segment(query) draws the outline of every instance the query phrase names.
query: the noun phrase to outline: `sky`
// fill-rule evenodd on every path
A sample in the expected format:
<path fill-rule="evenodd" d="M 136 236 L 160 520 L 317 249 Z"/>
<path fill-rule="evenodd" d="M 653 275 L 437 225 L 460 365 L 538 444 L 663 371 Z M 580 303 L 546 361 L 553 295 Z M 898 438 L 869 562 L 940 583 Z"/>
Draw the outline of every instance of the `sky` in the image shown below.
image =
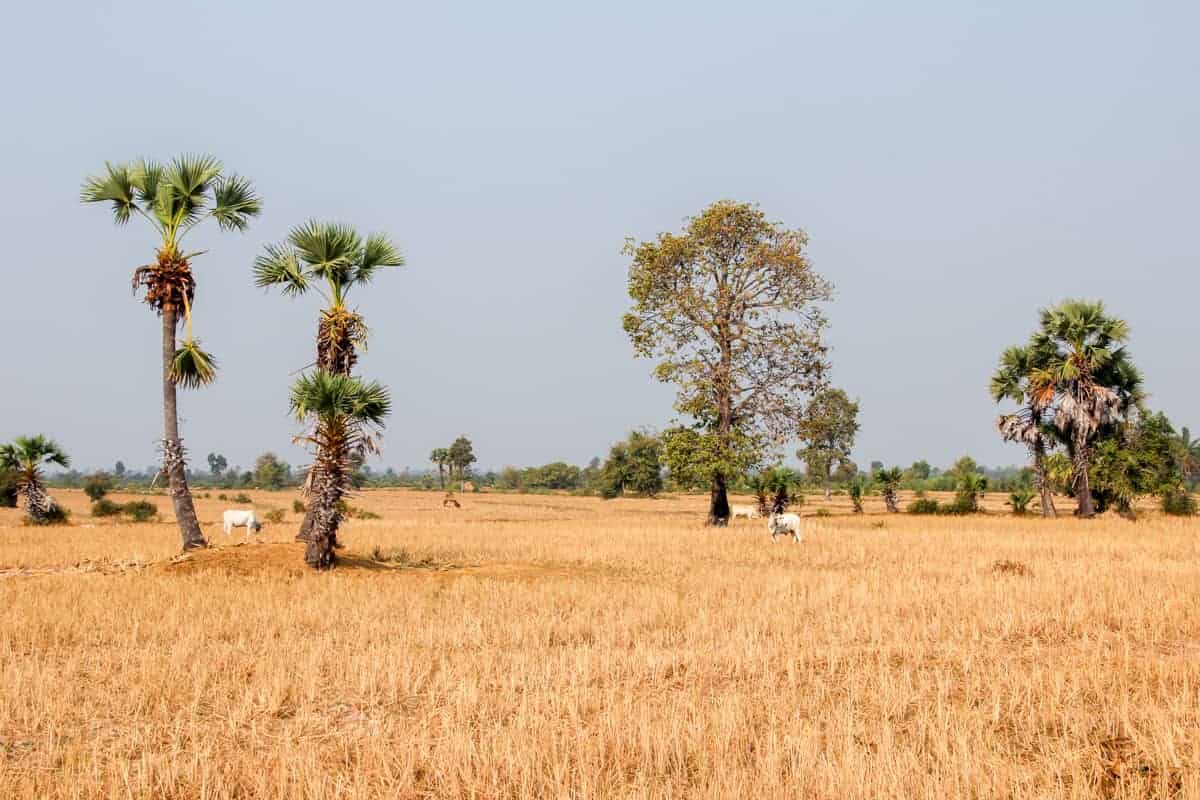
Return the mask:
<path fill-rule="evenodd" d="M 156 239 L 147 225 L 114 226 L 107 208 L 78 203 L 79 182 L 108 162 L 205 151 L 255 182 L 265 210 L 243 234 L 198 233 L 196 334 L 221 363 L 218 383 L 180 397 L 183 435 L 197 467 L 211 450 L 246 469 L 263 450 L 306 464 L 287 410 L 287 385 L 311 359 L 319 298 L 288 299 L 252 286 L 254 255 L 307 219 L 337 220 L 394 237 L 408 261 L 356 296 L 373 334 L 360 372 L 391 387 L 395 407 L 376 467 L 424 468 L 430 450 L 466 433 L 484 467 L 589 461 L 633 428 L 662 428 L 673 422 L 673 389 L 651 379 L 652 363 L 634 358 L 619 321 L 627 307 L 625 237 L 649 238 L 724 197 L 758 203 L 769 218 L 808 231 L 813 265 L 837 287 L 827 310 L 834 383 L 861 402 L 857 462 L 946 464 L 966 452 L 987 465 L 1019 463 L 1023 450 L 1000 441 L 986 384 L 1001 350 L 1029 336 L 1039 308 L 1071 296 L 1102 299 L 1132 327 L 1131 349 L 1155 406 L 1178 423 L 1200 428 L 1195 352 L 1200 281 L 1195 245 L 1200 129 L 1200 5 L 1184 2 L 830 3 L 482 3 L 124 2 L 19 3 L 6 11 L 0 224 L 8 250 L 0 267 L 0 440 L 41 431 L 58 439 L 81 468 L 152 465 L 161 431 L 158 319 L 129 292 L 131 270 L 151 259 Z"/>

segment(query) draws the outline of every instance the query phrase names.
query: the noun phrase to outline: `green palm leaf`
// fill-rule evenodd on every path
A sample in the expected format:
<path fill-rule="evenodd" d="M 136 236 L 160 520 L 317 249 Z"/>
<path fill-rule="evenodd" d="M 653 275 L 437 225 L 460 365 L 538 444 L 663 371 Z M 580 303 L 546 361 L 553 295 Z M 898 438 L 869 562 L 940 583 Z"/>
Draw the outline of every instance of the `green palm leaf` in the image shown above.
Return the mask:
<path fill-rule="evenodd" d="M 176 350 L 168 372 L 170 380 L 174 383 L 187 389 L 196 389 L 211 383 L 216 379 L 217 366 L 215 358 L 200 347 L 199 342 L 190 340 L 185 342 Z"/>

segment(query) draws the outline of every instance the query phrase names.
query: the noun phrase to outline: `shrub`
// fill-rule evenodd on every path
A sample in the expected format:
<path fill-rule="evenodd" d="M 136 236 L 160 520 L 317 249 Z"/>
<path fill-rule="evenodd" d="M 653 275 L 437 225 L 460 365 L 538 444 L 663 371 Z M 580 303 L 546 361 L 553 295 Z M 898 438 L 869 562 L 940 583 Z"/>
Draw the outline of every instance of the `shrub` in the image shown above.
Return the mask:
<path fill-rule="evenodd" d="M 285 513 L 283 509 L 271 509 L 264 514 L 263 517 L 264 521 L 277 524 L 284 522 Z"/>
<path fill-rule="evenodd" d="M 861 481 L 856 480 L 849 485 L 848 490 L 849 497 L 853 505 L 853 509 L 854 513 L 863 513 L 863 505 L 862 501 L 865 493 L 865 486 Z"/>
<path fill-rule="evenodd" d="M 302 500 L 297 499 L 293 501 L 292 506 L 293 512 L 297 514 L 303 514 L 307 511 L 305 505 Z"/>
<path fill-rule="evenodd" d="M 910 502 L 907 507 L 907 512 L 911 514 L 925 514 L 925 515 L 942 513 L 940 504 L 934 499 L 923 497 L 919 497 Z"/>
<path fill-rule="evenodd" d="M 101 498 L 93 503 L 92 510 L 92 516 L 97 517 L 109 517 L 119 515 L 122 511 L 122 505 L 114 502 L 106 498 Z"/>
<path fill-rule="evenodd" d="M 253 503 L 252 498 L 245 493 L 243 492 L 236 495 L 231 500 L 236 503 Z"/>
<path fill-rule="evenodd" d="M 822 517 L 827 517 L 832 516 L 831 512 L 826 508 L 820 508 L 815 511 L 815 516 Z"/>
<path fill-rule="evenodd" d="M 227 495 L 225 493 L 221 493 L 219 494 L 218 495 L 218 500 L 227 501 L 228 499 Z"/>
<path fill-rule="evenodd" d="M 1009 497 L 1008 504 L 1012 507 L 1014 515 L 1026 515 L 1029 503 L 1033 500 L 1035 493 L 1031 488 L 1023 487 L 1010 492 Z"/>
<path fill-rule="evenodd" d="M 122 506 L 122 512 L 134 522 L 145 522 L 154 519 L 158 514 L 157 508 L 152 502 L 144 501 L 133 501 L 126 503 Z"/>
<path fill-rule="evenodd" d="M 1197 503 L 1195 497 L 1190 493 L 1184 490 L 1176 490 L 1163 495 L 1161 502 L 1162 511 L 1168 515 L 1179 516 L 1191 516 L 1197 514 Z"/>
<path fill-rule="evenodd" d="M 98 501 L 107 495 L 115 486 L 115 482 L 112 477 L 104 473 L 96 473 L 85 478 L 83 484 L 83 489 L 86 495 L 93 501 Z"/>

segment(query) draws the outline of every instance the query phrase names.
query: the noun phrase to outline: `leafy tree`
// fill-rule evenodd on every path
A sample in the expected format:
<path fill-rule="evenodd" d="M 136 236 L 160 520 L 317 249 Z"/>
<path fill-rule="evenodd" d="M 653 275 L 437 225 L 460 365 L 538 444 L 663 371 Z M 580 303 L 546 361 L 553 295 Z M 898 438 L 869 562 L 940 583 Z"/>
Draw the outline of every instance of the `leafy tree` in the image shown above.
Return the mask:
<path fill-rule="evenodd" d="M 113 472 L 117 479 L 123 478 L 126 472 L 126 465 L 121 461 L 119 460 L 115 463 Z"/>
<path fill-rule="evenodd" d="M 627 241 L 625 252 L 631 256 L 628 290 L 634 305 L 622 323 L 638 356 L 657 359 L 656 378 L 677 385 L 676 410 L 696 420 L 696 431 L 712 441 L 703 445 L 704 461 L 691 469 L 706 474 L 711 490 L 708 524 L 726 526 L 729 519 L 727 482 L 761 457 L 770 444 L 781 442 L 795 433 L 805 398 L 825 387 L 826 349 L 820 336 L 827 323 L 816 304 L 831 297 L 831 286 L 812 267 L 804 251 L 808 240 L 805 232 L 770 223 L 755 206 L 720 200 L 689 220 L 683 234 L 663 233 L 650 242 Z"/>
<path fill-rule="evenodd" d="M 70 466 L 70 458 L 57 443 L 41 434 L 28 437 L 17 437 L 12 443 L 0 446 L 0 468 L 15 472 L 17 477 L 17 493 L 25 502 L 26 513 L 35 522 L 41 523 L 63 518 L 62 513 L 53 499 L 47 494 L 43 470 L 46 465 L 57 465 L 65 468 Z"/>
<path fill-rule="evenodd" d="M 909 474 L 912 479 L 921 481 L 929 479 L 932 473 L 932 467 L 927 461 L 921 460 L 913 463 L 908 471 Z"/>
<path fill-rule="evenodd" d="M 384 420 L 390 412 L 390 398 L 385 387 L 376 382 L 364 383 L 358 378 L 317 370 L 311 374 L 300 376 L 291 389 L 291 411 L 297 420 L 311 425 L 310 432 L 301 439 L 314 451 L 315 461 L 312 470 L 312 479 L 306 489 L 309 499 L 308 506 L 313 519 L 305 554 L 305 562 L 316 569 L 326 569 L 334 564 L 338 530 L 342 517 L 340 506 L 350 488 L 355 458 L 377 451 L 375 432 L 384 426 Z"/>
<path fill-rule="evenodd" d="M 1069 300 L 1056 307 L 1042 310 L 1040 328 L 1031 341 L 1031 348 L 1047 353 L 1045 363 L 1033 376 L 1034 383 L 1054 385 L 1057 395 L 1055 428 L 1073 459 L 1073 487 L 1076 495 L 1078 516 L 1088 518 L 1095 514 L 1089 475 L 1093 446 L 1106 428 L 1127 418 L 1142 400 L 1141 378 L 1123 344 L 1128 339 L 1128 325 L 1123 321 L 1106 315 L 1103 303 Z"/>
<path fill-rule="evenodd" d="M 81 191 L 82 202 L 110 202 L 116 224 L 124 225 L 135 215 L 150 223 L 159 239 L 155 262 L 138 268 L 133 273 L 134 289 L 145 288 L 144 301 L 162 317 L 162 382 L 164 415 L 163 468 L 169 479 L 174 508 L 184 551 L 205 545 L 186 478 L 185 448 L 179 434 L 176 386 L 195 388 L 211 383 L 216 377 L 216 360 L 193 337 L 191 308 L 196 284 L 190 261 L 200 254 L 183 251 L 185 236 L 207 219 L 213 219 L 221 230 L 243 231 L 262 208 L 249 180 L 233 175 L 224 175 L 221 163 L 210 156 L 182 156 L 167 164 L 145 161 L 107 165 L 104 175 L 86 178 Z M 181 316 L 186 322 L 185 342 L 177 348 L 176 332 Z"/>
<path fill-rule="evenodd" d="M 447 448 L 436 448 L 430 452 L 430 461 L 434 463 L 438 468 L 439 482 L 440 488 L 445 491 L 445 471 L 450 462 L 450 455 Z"/>
<path fill-rule="evenodd" d="M 320 295 L 325 304 L 320 313 L 316 338 L 316 368 L 335 375 L 349 376 L 357 361 L 357 350 L 366 346 L 368 329 L 361 314 L 347 307 L 347 298 L 355 288 L 370 284 L 381 268 L 402 266 L 405 262 L 399 250 L 385 234 L 371 234 L 365 238 L 351 226 L 311 220 L 292 229 L 284 243 L 267 245 L 253 265 L 255 284 L 260 287 L 278 286 L 285 296 L 293 297 L 306 294 L 310 289 Z M 296 539 L 306 540 L 313 525 L 315 509 L 310 509 L 302 523 Z M 317 478 L 310 474 L 310 482 Z"/>
<path fill-rule="evenodd" d="M 581 480 L 581 471 L 579 467 L 559 461 L 537 467 L 528 468 L 521 474 L 520 483 L 526 488 L 534 489 L 569 490 L 578 488 Z"/>
<path fill-rule="evenodd" d="M 836 483 L 843 484 L 849 484 L 859 478 L 859 470 L 858 465 L 854 462 L 848 460 L 839 464 L 833 475 L 833 479 Z"/>
<path fill-rule="evenodd" d="M 221 474 L 225 471 L 228 466 L 228 462 L 222 454 L 212 453 L 210 452 L 207 457 L 207 462 L 209 466 L 210 472 L 214 478 L 219 478 Z"/>
<path fill-rule="evenodd" d="M 850 455 L 859 426 L 857 419 L 859 408 L 858 402 L 852 402 L 843 390 L 830 388 L 818 392 L 805 410 L 798 427 L 798 438 L 807 444 L 797 452 L 797 457 L 804 461 L 809 476 L 822 480 L 826 499 L 831 495 L 831 474 L 836 467 L 849 461 Z"/>
<path fill-rule="evenodd" d="M 962 456 L 947 470 L 947 474 L 956 479 L 961 480 L 964 476 L 971 475 L 981 475 L 982 471 L 976 461 L 969 456 Z"/>
<path fill-rule="evenodd" d="M 468 475 L 472 464 L 476 462 L 476 457 L 473 451 L 473 444 L 465 435 L 457 438 L 448 449 L 448 460 L 453 473 L 456 473 L 460 484 L 460 490 L 463 490 L 463 486 Z"/>
<path fill-rule="evenodd" d="M 886 507 L 889 513 L 899 513 L 899 508 L 897 502 L 897 493 L 902 477 L 902 471 L 898 466 L 890 469 L 882 468 L 875 470 L 873 476 L 874 482 L 878 485 Z"/>
<path fill-rule="evenodd" d="M 524 488 L 524 472 L 516 467 L 509 466 L 502 469 L 497 477 L 495 484 L 497 488 L 512 491 L 518 491 Z"/>
<path fill-rule="evenodd" d="M 662 488 L 661 445 L 657 437 L 634 430 L 626 440 L 613 444 L 607 460 L 602 467 L 600 480 L 602 497 L 611 498 L 624 494 L 656 495 Z"/>
<path fill-rule="evenodd" d="M 1185 487 L 1185 477 L 1177 458 L 1178 435 L 1163 413 L 1145 413 L 1138 416 L 1135 422 L 1119 425 L 1108 435 L 1101 437 L 1095 445 L 1089 472 L 1089 482 L 1097 502 L 1097 510 L 1103 511 L 1111 504 L 1123 515 L 1132 517 L 1138 498 L 1148 495 L 1163 497 L 1183 491 Z"/>
<path fill-rule="evenodd" d="M 998 420 L 998 428 L 1005 441 L 1020 442 L 1030 451 L 1043 517 L 1055 517 L 1056 513 L 1046 472 L 1046 457 L 1048 452 L 1047 419 L 1055 398 L 1055 385 L 1046 378 L 1046 370 L 1050 362 L 1051 352 L 1048 348 L 1024 347 L 1010 347 L 1003 352 L 998 368 L 991 378 L 990 389 L 993 400 L 998 403 L 1006 399 L 1018 404 L 1020 408 L 1014 413 L 1003 415 Z"/>
<path fill-rule="evenodd" d="M 257 458 L 254 473 L 254 482 L 257 487 L 272 490 L 278 490 L 287 485 L 291 475 L 291 470 L 289 465 L 281 460 L 273 453 L 268 452 L 261 455 Z"/>

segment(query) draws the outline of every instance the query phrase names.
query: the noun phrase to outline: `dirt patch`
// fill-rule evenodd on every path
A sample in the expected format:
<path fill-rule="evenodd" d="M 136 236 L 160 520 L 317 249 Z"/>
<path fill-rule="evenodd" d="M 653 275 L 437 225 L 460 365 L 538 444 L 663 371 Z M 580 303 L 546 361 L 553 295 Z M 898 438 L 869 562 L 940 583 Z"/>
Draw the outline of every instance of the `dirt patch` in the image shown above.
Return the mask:
<path fill-rule="evenodd" d="M 596 577 L 615 575 L 614 570 L 601 566 L 556 563 L 504 562 L 463 564 L 410 554 L 405 551 L 377 552 L 367 555 L 341 550 L 332 574 L 343 576 L 374 576 L 385 575 L 442 578 L 470 577 L 520 581 L 589 576 Z M 294 578 L 317 574 L 303 563 L 304 544 L 300 542 L 272 543 L 251 543 L 222 547 L 212 547 L 186 554 L 152 565 L 151 571 L 174 575 L 184 575 L 212 572 L 233 576 Z"/>

